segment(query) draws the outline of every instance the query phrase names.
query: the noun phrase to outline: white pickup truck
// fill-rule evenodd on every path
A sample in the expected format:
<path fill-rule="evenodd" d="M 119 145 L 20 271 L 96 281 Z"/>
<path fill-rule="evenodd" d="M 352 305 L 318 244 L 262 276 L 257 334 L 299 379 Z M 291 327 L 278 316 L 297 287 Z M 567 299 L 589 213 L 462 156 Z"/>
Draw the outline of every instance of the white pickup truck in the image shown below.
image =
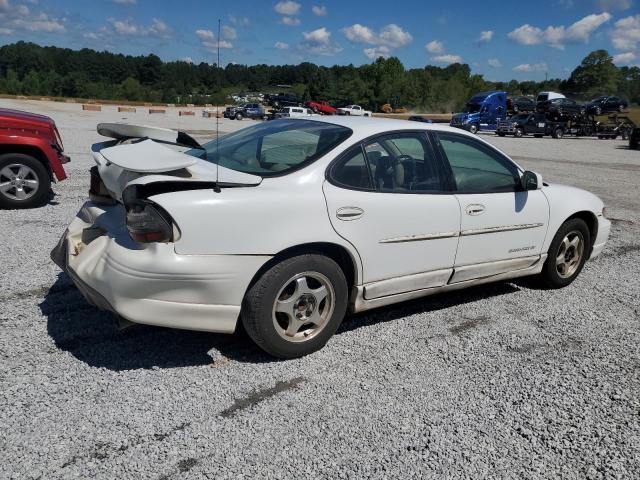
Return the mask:
<path fill-rule="evenodd" d="M 371 116 L 372 112 L 364 109 L 358 105 L 349 105 L 345 107 L 338 108 L 338 112 L 340 115 L 363 116 Z"/>

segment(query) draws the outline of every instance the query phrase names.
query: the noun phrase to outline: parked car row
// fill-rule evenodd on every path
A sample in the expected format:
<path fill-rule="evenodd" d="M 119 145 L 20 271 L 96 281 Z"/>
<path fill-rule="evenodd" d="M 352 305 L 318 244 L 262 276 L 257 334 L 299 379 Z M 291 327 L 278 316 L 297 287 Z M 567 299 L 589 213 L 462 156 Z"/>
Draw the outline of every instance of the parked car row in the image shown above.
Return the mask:
<path fill-rule="evenodd" d="M 496 130 L 500 122 L 506 120 L 510 114 L 529 113 L 537 113 L 544 114 L 553 121 L 586 121 L 585 116 L 590 115 L 597 115 L 614 112 L 622 112 L 628 107 L 628 103 L 619 97 L 611 96 L 605 96 L 599 97 L 586 104 L 581 104 L 556 92 L 540 92 L 534 101 L 531 97 L 521 96 L 508 97 L 505 91 L 489 91 L 476 94 L 468 101 L 463 112 L 453 114 L 450 125 L 475 133 L 480 130 Z"/>

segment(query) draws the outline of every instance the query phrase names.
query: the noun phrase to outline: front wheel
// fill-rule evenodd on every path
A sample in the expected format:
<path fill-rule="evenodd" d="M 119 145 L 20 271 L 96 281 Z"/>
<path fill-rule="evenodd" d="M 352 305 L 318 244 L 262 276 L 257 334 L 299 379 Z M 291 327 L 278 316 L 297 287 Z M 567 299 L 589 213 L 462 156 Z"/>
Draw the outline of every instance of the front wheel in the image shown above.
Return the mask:
<path fill-rule="evenodd" d="M 478 126 L 475 124 L 471 124 L 469 127 L 469 132 L 473 134 L 476 134 L 478 130 Z"/>
<path fill-rule="evenodd" d="M 309 253 L 290 257 L 273 266 L 263 274 L 247 292 L 243 301 L 241 316 L 243 324 L 248 334 L 257 345 L 271 355 L 281 358 L 295 358 L 310 354 L 322 348 L 334 333 L 342 321 L 346 312 L 348 297 L 348 288 L 344 273 L 335 261 L 322 255 Z"/>
<path fill-rule="evenodd" d="M 519 127 L 517 128 L 516 129 L 514 135 L 515 137 L 519 138 L 523 137 L 524 133 L 524 132 L 523 128 Z"/>
<path fill-rule="evenodd" d="M 625 108 L 624 105 L 620 104 L 622 105 L 619 105 L 618 110 L 620 113 L 624 112 Z"/>
<path fill-rule="evenodd" d="M 541 275 L 544 282 L 551 288 L 561 288 L 567 286 L 574 281 L 581 271 L 590 252 L 591 244 L 589 229 L 583 220 L 575 218 L 567 221 L 559 229 L 551 243 L 547 257 Z"/>
<path fill-rule="evenodd" d="M 236 120 L 241 120 L 243 119 L 243 115 L 241 113 L 237 113 L 235 116 Z"/>
<path fill-rule="evenodd" d="M 564 134 L 564 130 L 562 128 L 558 128 L 554 131 L 553 136 L 553 138 L 557 139 L 561 139 L 562 138 Z"/>
<path fill-rule="evenodd" d="M 596 106 L 595 113 L 596 115 L 600 115 L 602 112 L 602 108 L 598 106 L 597 108 Z"/>
<path fill-rule="evenodd" d="M 0 155 L 0 208 L 17 209 L 30 208 L 43 205 L 49 197 L 51 179 L 45 166 L 38 160 L 28 155 L 13 153 Z"/>

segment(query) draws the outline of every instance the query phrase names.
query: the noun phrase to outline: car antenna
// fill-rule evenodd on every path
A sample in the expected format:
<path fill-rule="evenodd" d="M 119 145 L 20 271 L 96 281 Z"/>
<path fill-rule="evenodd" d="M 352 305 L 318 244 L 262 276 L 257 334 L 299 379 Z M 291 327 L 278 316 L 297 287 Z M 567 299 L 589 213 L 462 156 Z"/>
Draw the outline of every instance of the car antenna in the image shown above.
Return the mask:
<path fill-rule="evenodd" d="M 216 102 L 216 154 L 217 158 L 216 165 L 216 179 L 213 188 L 214 192 L 218 193 L 222 192 L 219 185 L 219 164 L 220 160 L 219 147 L 219 121 L 220 109 L 219 102 Z M 217 46 L 217 59 L 216 68 L 217 72 L 218 94 L 221 90 L 220 71 L 220 40 L 221 22 L 218 18 Z"/>

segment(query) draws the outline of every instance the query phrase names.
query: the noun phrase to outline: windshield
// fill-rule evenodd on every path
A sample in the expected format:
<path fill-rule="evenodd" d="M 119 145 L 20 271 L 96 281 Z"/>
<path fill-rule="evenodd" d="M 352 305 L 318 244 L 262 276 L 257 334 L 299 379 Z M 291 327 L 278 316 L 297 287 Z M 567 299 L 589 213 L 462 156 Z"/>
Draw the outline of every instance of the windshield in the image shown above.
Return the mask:
<path fill-rule="evenodd" d="M 539 102 L 546 101 L 548 100 L 548 94 L 539 94 L 537 98 L 538 103 Z"/>
<path fill-rule="evenodd" d="M 601 96 L 596 98 L 591 101 L 592 102 L 594 103 L 603 101 L 607 99 L 607 97 L 605 96 Z"/>
<path fill-rule="evenodd" d="M 475 113 L 480 111 L 481 107 L 481 105 L 479 104 L 467 103 L 466 106 L 466 112 L 469 113 Z"/>
<path fill-rule="evenodd" d="M 280 175 L 297 169 L 315 160 L 344 141 L 351 136 L 352 130 L 345 127 L 316 121 L 304 120 L 281 119 L 263 123 L 228 134 L 203 145 L 206 155 L 205 160 L 234 170 L 266 177 Z M 193 150 L 187 153 L 196 156 L 202 156 L 202 150 Z"/>

